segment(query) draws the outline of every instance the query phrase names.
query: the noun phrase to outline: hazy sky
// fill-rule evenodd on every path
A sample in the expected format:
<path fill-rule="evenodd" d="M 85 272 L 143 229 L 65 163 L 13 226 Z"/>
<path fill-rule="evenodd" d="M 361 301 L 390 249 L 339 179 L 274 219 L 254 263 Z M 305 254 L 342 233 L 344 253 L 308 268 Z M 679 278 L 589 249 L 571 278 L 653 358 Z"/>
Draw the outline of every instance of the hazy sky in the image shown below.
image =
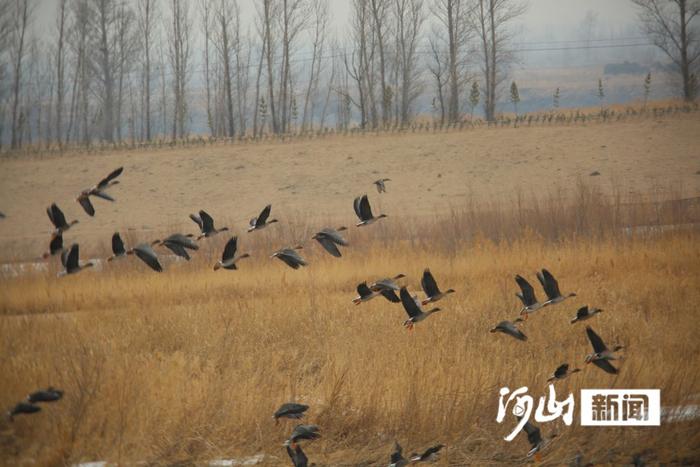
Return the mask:
<path fill-rule="evenodd" d="M 528 12 L 522 17 L 522 28 L 523 40 L 570 40 L 577 32 L 588 10 L 597 13 L 599 33 L 609 35 L 613 33 L 619 35 L 635 23 L 636 18 L 633 4 L 628 0 L 530 0 Z M 37 0 L 37 30 L 48 33 L 52 32 L 53 20 L 58 0 Z M 345 31 L 350 11 L 351 0 L 329 0 L 334 26 L 340 34 Z M 253 15 L 255 0 L 239 0 L 239 4 L 245 16 Z M 200 2 L 190 0 L 193 7 Z M 432 0 L 425 0 L 426 6 Z"/>

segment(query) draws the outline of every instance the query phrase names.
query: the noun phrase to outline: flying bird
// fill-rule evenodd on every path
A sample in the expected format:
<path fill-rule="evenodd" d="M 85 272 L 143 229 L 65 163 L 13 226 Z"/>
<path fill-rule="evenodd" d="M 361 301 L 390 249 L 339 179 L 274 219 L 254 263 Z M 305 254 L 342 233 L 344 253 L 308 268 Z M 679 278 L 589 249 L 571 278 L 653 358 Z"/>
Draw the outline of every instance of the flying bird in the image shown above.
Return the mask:
<path fill-rule="evenodd" d="M 354 203 L 354 209 L 356 214 L 361 221 L 355 225 L 358 226 L 362 226 L 371 224 L 378 220 L 382 218 L 387 217 L 385 214 L 381 214 L 375 217 L 372 212 L 367 195 L 366 194 L 362 196 L 355 198 Z"/>
<path fill-rule="evenodd" d="M 47 208 L 47 214 L 50 220 L 54 226 L 56 233 L 62 233 L 70 229 L 70 227 L 78 223 L 78 220 L 74 220 L 67 224 L 65 217 L 63 213 L 56 203 L 52 203 L 50 207 Z"/>
<path fill-rule="evenodd" d="M 611 351 L 605 344 L 602 339 L 595 332 L 590 326 L 586 326 L 586 330 L 588 338 L 592 345 L 593 349 L 592 353 L 587 355 L 585 359 L 586 364 L 592 363 L 606 372 L 610 374 L 616 374 L 620 371 L 610 363 L 610 360 L 615 360 L 619 358 L 613 354 L 624 347 L 618 345 Z"/>
<path fill-rule="evenodd" d="M 260 230 L 266 227 L 270 224 L 274 223 L 279 221 L 276 219 L 272 219 L 268 220 L 271 210 L 271 204 L 268 204 L 261 212 L 257 217 L 251 218 L 249 225 L 248 232 L 251 232 L 255 230 Z"/>
<path fill-rule="evenodd" d="M 126 251 L 126 255 L 136 255 L 140 259 L 153 270 L 159 272 L 163 271 L 161 264 L 159 262 L 157 255 L 150 245 L 146 243 L 142 243 Z"/>
<path fill-rule="evenodd" d="M 199 210 L 199 215 L 195 214 L 190 214 L 190 218 L 200 227 L 201 235 L 196 239 L 199 240 L 205 237 L 210 237 L 220 232 L 226 231 L 230 230 L 226 227 L 218 229 L 214 227 L 214 221 L 212 217 L 206 212 L 203 210 Z"/>
<path fill-rule="evenodd" d="M 52 233 L 52 234 L 49 246 L 49 250 L 47 252 L 43 253 L 42 258 L 45 259 L 55 255 L 63 253 L 63 239 L 61 231 L 56 231 Z"/>
<path fill-rule="evenodd" d="M 513 322 L 505 320 L 498 323 L 495 327 L 490 330 L 491 333 L 500 332 L 508 335 L 522 341 L 527 341 L 527 336 L 521 331 L 517 327 L 515 323 L 519 323 L 523 321 L 520 317 L 513 321 Z"/>
<path fill-rule="evenodd" d="M 127 253 L 125 248 L 124 243 L 119 233 L 115 232 L 112 237 L 111 243 L 112 247 L 112 252 L 113 254 L 109 257 L 107 259 L 108 262 L 120 258 L 126 257 Z"/>
<path fill-rule="evenodd" d="M 445 446 L 442 444 L 438 444 L 429 448 L 421 454 L 411 457 L 411 462 L 432 462 L 437 460 L 437 453 Z"/>
<path fill-rule="evenodd" d="M 269 257 L 274 258 L 278 258 L 290 267 L 294 269 L 298 269 L 302 266 L 306 266 L 308 263 L 295 251 L 304 248 L 300 245 L 293 248 L 284 248 L 276 251 Z"/>
<path fill-rule="evenodd" d="M 529 314 L 545 306 L 545 303 L 539 302 L 535 294 L 534 289 L 530 283 L 520 275 L 516 275 L 515 278 L 516 282 L 522 291 L 516 294 L 523 304 L 523 308 L 521 309 L 520 314 L 525 316 L 525 320 Z"/>
<path fill-rule="evenodd" d="M 552 434 L 550 438 L 545 440 L 542 436 L 539 427 L 536 426 L 528 421 L 524 425 L 522 430 L 527 434 L 528 441 L 531 446 L 531 448 L 526 457 L 529 458 L 538 453 L 554 438 L 558 435 Z M 517 417 L 520 422 L 522 417 Z"/>
<path fill-rule="evenodd" d="M 304 440 L 308 441 L 317 439 L 321 436 L 319 432 L 319 427 L 316 425 L 297 425 L 288 439 L 284 444 L 286 446 L 290 446 L 295 449 L 298 442 Z"/>
<path fill-rule="evenodd" d="M 578 309 L 576 315 L 570 322 L 573 324 L 577 322 L 586 320 L 603 311 L 604 310 L 593 307 L 589 308 L 587 305 Z"/>
<path fill-rule="evenodd" d="M 409 461 L 403 457 L 402 452 L 402 448 L 400 444 L 395 441 L 394 450 L 390 457 L 390 462 L 389 467 L 404 467 L 409 465 Z"/>
<path fill-rule="evenodd" d="M 570 293 L 565 296 L 561 294 L 557 280 L 554 277 L 548 270 L 542 268 L 542 271 L 537 273 L 537 277 L 541 284 L 548 298 L 544 305 L 551 305 L 563 302 L 568 298 L 576 296 L 576 293 Z"/>
<path fill-rule="evenodd" d="M 411 296 L 406 287 L 402 287 L 400 290 L 400 296 L 401 302 L 405 310 L 409 317 L 403 324 L 409 331 L 413 329 L 414 324 L 424 320 L 434 313 L 441 310 L 440 308 L 434 308 L 430 310 L 423 311 L 420 305 L 415 298 Z"/>
<path fill-rule="evenodd" d="M 14 422 L 14 416 L 21 414 L 32 414 L 40 411 L 41 409 L 40 407 L 30 403 L 26 402 L 20 402 L 15 405 L 15 407 L 8 412 L 9 420 Z"/>
<path fill-rule="evenodd" d="M 273 417 L 277 423 L 279 418 L 299 419 L 303 418 L 305 412 L 308 410 L 309 406 L 304 404 L 294 403 L 285 403 L 280 406 L 280 408 L 274 413 Z"/>
<path fill-rule="evenodd" d="M 64 250 L 61 256 L 61 260 L 65 270 L 58 272 L 58 277 L 77 273 L 86 268 L 94 266 L 93 262 L 88 262 L 81 265 L 79 259 L 79 245 L 77 244 L 72 244 L 70 250 Z"/>
<path fill-rule="evenodd" d="M 340 227 L 337 229 L 325 228 L 316 233 L 312 238 L 313 239 L 318 241 L 325 250 L 335 257 L 341 257 L 341 253 L 337 246 L 338 245 L 347 246 L 348 242 L 338 232 L 346 230 L 346 227 Z"/>
<path fill-rule="evenodd" d="M 236 264 L 240 259 L 247 258 L 251 255 L 245 253 L 236 257 L 237 245 L 238 236 L 233 236 L 226 244 L 224 250 L 222 254 L 222 258 L 215 264 L 214 269 L 215 270 L 222 268 L 229 270 L 237 270 L 238 268 Z"/>
<path fill-rule="evenodd" d="M 407 277 L 403 273 L 397 275 L 392 278 L 386 278 L 378 280 L 369 285 L 369 287 L 372 291 L 380 293 L 386 299 L 393 303 L 398 303 L 402 300 L 396 295 L 396 291 L 400 291 L 400 287 L 396 281 L 402 278 Z"/>
<path fill-rule="evenodd" d="M 90 200 L 90 196 L 95 196 L 113 202 L 116 200 L 103 191 L 112 186 L 119 183 L 119 181 L 115 179 L 123 172 L 123 167 L 119 167 L 113 171 L 106 177 L 102 179 L 99 183 L 92 187 L 82 191 L 76 200 L 89 216 L 94 216 L 95 210 Z"/>
<path fill-rule="evenodd" d="M 39 402 L 54 402 L 59 400 L 63 397 L 64 391 L 56 389 L 51 386 L 44 390 L 39 390 L 32 393 L 27 396 L 27 401 L 32 404 Z"/>
<path fill-rule="evenodd" d="M 162 240 L 156 240 L 152 242 L 152 245 L 159 245 L 167 248 L 177 256 L 189 261 L 190 257 L 187 251 L 188 249 L 195 251 L 199 249 L 199 247 L 195 240 L 192 240 L 193 234 L 183 235 L 185 234 L 175 233 Z"/>
<path fill-rule="evenodd" d="M 421 286 L 427 297 L 427 298 L 422 301 L 422 305 L 436 302 L 443 298 L 447 295 L 455 292 L 455 290 L 451 288 L 443 292 L 441 292 L 432 274 L 427 267 L 424 271 L 421 281 Z"/>
<path fill-rule="evenodd" d="M 361 304 L 360 303 L 368 301 L 379 295 L 379 292 L 372 291 L 367 285 L 366 281 L 358 284 L 357 288 L 358 296 L 353 299 L 352 302 L 357 305 Z"/>
<path fill-rule="evenodd" d="M 574 373 L 582 371 L 576 367 L 569 372 L 569 363 L 564 363 L 557 368 L 549 378 L 546 382 L 550 382 L 558 380 L 563 380 Z"/>
<path fill-rule="evenodd" d="M 386 193 L 386 189 L 385 182 L 390 181 L 392 180 L 388 178 L 381 178 L 379 179 L 374 181 L 373 183 L 376 187 L 378 193 Z"/>

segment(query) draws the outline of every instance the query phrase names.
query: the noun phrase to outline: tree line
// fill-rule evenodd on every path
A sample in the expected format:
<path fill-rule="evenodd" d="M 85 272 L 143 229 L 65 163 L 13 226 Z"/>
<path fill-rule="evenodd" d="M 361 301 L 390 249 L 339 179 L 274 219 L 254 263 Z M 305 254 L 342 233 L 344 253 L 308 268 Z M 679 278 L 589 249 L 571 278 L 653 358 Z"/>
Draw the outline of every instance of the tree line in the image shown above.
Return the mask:
<path fill-rule="evenodd" d="M 237 0 L 58 0 L 55 18 L 49 30 L 39 31 L 33 28 L 38 0 L 0 0 L 0 149 L 16 149 L 26 144 L 43 143 L 54 146 L 186 138 L 194 132 L 215 137 L 254 136 L 302 132 L 324 127 L 372 129 L 409 126 L 417 116 L 417 98 L 430 95 L 433 111 L 441 125 L 459 122 L 481 105 L 487 122 L 496 119 L 496 106 L 513 60 L 514 24 L 528 9 L 525 0 L 350 0 L 350 14 L 342 32 L 332 33 L 328 0 L 261 0 L 254 2 L 255 11 L 243 16 Z M 676 9 L 668 2 L 636 0 L 646 31 L 679 68 L 686 99 L 694 98 L 698 50 L 696 29 L 697 1 L 674 0 Z M 664 23 L 668 33 L 663 42 Z"/>

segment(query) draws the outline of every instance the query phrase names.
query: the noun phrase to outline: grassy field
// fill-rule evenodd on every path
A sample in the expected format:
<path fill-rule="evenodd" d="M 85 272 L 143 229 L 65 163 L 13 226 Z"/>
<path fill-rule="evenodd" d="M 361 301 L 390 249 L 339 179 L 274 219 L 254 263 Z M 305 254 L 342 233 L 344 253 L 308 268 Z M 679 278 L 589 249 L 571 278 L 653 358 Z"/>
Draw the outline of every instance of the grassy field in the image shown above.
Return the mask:
<path fill-rule="evenodd" d="M 448 445 L 438 465 L 490 465 L 522 463 L 529 446 L 523 434 L 510 443 L 502 439 L 515 425 L 495 423 L 499 388 L 527 386 L 535 398 L 543 393 L 548 375 L 564 361 L 584 370 L 557 385 L 559 399 L 582 388 L 661 388 L 664 407 L 700 404 L 700 324 L 696 318 L 700 294 L 700 234 L 687 224 L 695 220 L 697 205 L 640 202 L 699 194 L 691 173 L 699 122 L 690 118 L 662 131 L 649 122 L 639 128 L 624 124 L 569 130 L 565 128 L 477 131 L 473 133 L 249 147 L 245 167 L 253 165 L 253 151 L 259 151 L 258 177 L 224 175 L 231 160 L 223 154 L 201 154 L 203 169 L 222 173 L 215 184 L 196 184 L 197 171 L 178 173 L 171 162 L 199 164 L 196 154 L 165 153 L 102 156 L 81 173 L 87 157 L 3 162 L 3 203 L 13 196 L 5 181 L 19 186 L 60 166 L 70 167 L 42 192 L 16 201 L 33 212 L 12 225 L 10 208 L 0 239 L 16 258 L 30 257 L 43 244 L 21 243 L 14 237 L 49 229 L 41 207 L 108 170 L 124 163 L 123 183 L 112 190 L 118 203 L 97 205 L 97 215 L 70 230 L 87 256 L 104 256 L 108 236 L 115 227 L 148 223 L 150 229 L 129 231 L 128 241 L 150 239 L 178 229 L 192 231 L 186 214 L 203 206 L 228 222 L 253 214 L 267 202 L 273 202 L 273 215 L 284 221 L 261 232 L 240 233 L 239 250 L 252 253 L 235 272 L 211 270 L 227 237 L 205 238 L 191 263 L 164 261 L 165 273 L 153 273 L 134 257 L 59 280 L 54 257 L 48 272 L 1 280 L 0 294 L 0 406 L 8 408 L 32 390 L 51 384 L 66 390 L 64 399 L 35 415 L 0 421 L 0 462 L 9 465 L 62 465 L 82 461 L 107 460 L 121 464 L 205 464 L 208 460 L 265 454 L 264 465 L 288 465 L 282 445 L 295 423 L 273 421 L 271 415 L 281 403 L 293 400 L 311 405 L 306 420 L 321 426 L 323 438 L 304 449 L 316 465 L 386 465 L 395 439 L 410 453 L 440 442 Z M 668 423 L 658 428 L 587 428 L 578 426 L 578 407 L 571 427 L 558 422 L 540 425 L 544 435 L 559 434 L 542 454 L 545 465 L 567 464 L 579 453 L 585 462 L 620 464 L 642 452 L 647 462 L 700 463 L 700 419 Z M 356 307 L 351 302 L 358 282 L 404 273 L 410 290 L 418 291 L 421 272 L 429 266 L 441 286 L 458 290 L 439 303 L 443 310 L 408 332 L 401 325 L 407 316 L 401 307 L 379 298 Z M 499 321 L 516 317 L 519 307 L 513 275 L 522 274 L 535 284 L 534 272 L 544 266 L 556 274 L 563 292 L 576 291 L 578 297 L 535 313 L 524 325 L 527 343 L 487 331 Z M 624 344 L 619 376 L 609 375 L 583 361 L 590 348 L 583 325 L 568 322 L 584 303 L 606 310 L 588 322 L 608 344 Z M 392 179 L 387 195 L 370 197 L 389 217 L 367 228 L 355 229 L 349 205 L 353 196 L 369 189 L 375 171 Z M 320 226 L 350 226 L 342 259 L 332 258 L 309 238 Z M 274 249 L 303 240 L 309 266 L 296 272 L 268 256 Z M 459 151 L 474 165 L 491 161 L 491 183 L 464 181 L 467 162 L 460 162 Z M 523 174 L 502 156 L 530 158 L 536 146 L 551 155 Z M 331 169 L 330 164 L 312 163 L 311 150 L 339 163 L 352 156 L 358 167 Z M 446 169 L 421 158 L 417 145 L 436 157 L 454 151 Z M 282 183 L 300 183 L 297 194 L 274 195 Z M 283 153 L 292 154 L 284 171 L 262 169 L 284 159 Z M 178 185 L 195 199 L 167 197 Z M 465 196 L 443 203 L 439 194 L 465 192 Z M 597 155 L 602 142 L 615 154 L 599 160 Z M 155 188 L 158 210 L 143 195 Z M 528 185 L 526 180 L 551 181 L 546 187 Z M 626 171 L 632 175 L 618 179 L 606 174 Z M 635 159 L 635 148 L 653 151 Z M 662 224 L 663 229 L 625 227 Z M 134 168 L 149 166 L 150 178 Z M 636 141 L 646 131 L 652 140 Z M 587 177 L 595 168 L 605 175 Z M 491 150 L 470 150 L 481 144 Z"/>

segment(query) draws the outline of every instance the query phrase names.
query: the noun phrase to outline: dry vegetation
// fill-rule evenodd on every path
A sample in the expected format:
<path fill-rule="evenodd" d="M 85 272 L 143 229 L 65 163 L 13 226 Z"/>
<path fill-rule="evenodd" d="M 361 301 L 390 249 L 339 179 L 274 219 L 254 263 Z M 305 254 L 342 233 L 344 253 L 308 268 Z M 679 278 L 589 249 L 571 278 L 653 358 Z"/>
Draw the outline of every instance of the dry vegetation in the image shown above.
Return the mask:
<path fill-rule="evenodd" d="M 350 229 L 343 259 L 332 258 L 310 240 L 303 251 L 311 265 L 297 272 L 266 256 L 275 248 L 309 237 L 317 227 L 338 222 L 338 217 L 301 213 L 258 233 L 241 234 L 240 249 L 254 255 L 235 272 L 211 270 L 226 238 L 207 239 L 191 263 L 165 261 L 165 272 L 157 275 L 135 259 L 123 260 L 100 272 L 92 271 L 56 280 L 54 264 L 48 273 L 1 280 L 0 293 L 0 406 L 8 407 L 35 388 L 51 384 L 66 390 L 64 399 L 35 415 L 0 422 L 0 461 L 8 465 L 53 465 L 102 459 L 120 463 L 185 464 L 264 453 L 266 465 L 288 464 L 282 445 L 294 423 L 275 424 L 270 416 L 281 402 L 294 400 L 312 405 L 306 420 L 321 425 L 323 438 L 305 449 L 311 461 L 321 465 L 386 464 L 395 438 L 410 452 L 440 441 L 448 446 L 440 465 L 520 463 L 529 447 L 522 434 L 511 443 L 502 440 L 515 424 L 496 424 L 498 388 L 528 386 L 532 395 L 540 395 L 551 370 L 566 361 L 585 370 L 556 386 L 560 397 L 583 388 L 661 388 L 663 406 L 698 404 L 700 389 L 700 345 L 696 303 L 700 303 L 700 235 L 689 223 L 699 220 L 696 201 L 664 202 L 688 192 L 688 186 L 664 192 L 654 204 L 654 188 L 647 188 L 645 202 L 627 190 L 572 176 L 567 189 L 543 188 L 538 196 L 515 188 L 510 197 L 485 200 L 482 191 L 431 216 L 424 213 L 432 204 L 420 200 L 421 213 L 406 209 L 411 188 L 403 187 L 401 171 L 380 202 L 390 217 L 368 228 Z M 541 425 L 544 435 L 556 431 L 560 436 L 543 452 L 545 464 L 567 463 L 579 452 L 586 462 L 619 464 L 644 451 L 647 461 L 700 463 L 700 420 L 670 423 L 657 428 L 581 428 L 577 411 L 572 427 L 557 422 Z M 404 272 L 411 290 L 418 290 L 420 273 L 429 266 L 442 286 L 458 290 L 440 303 L 443 310 L 408 333 L 400 324 L 406 318 L 402 307 L 379 298 L 357 307 L 351 303 L 357 282 Z M 563 291 L 577 291 L 578 298 L 534 314 L 523 327 L 530 340 L 524 343 L 487 330 L 500 320 L 515 318 L 518 308 L 513 277 L 517 272 L 534 281 L 534 271 L 545 266 L 557 276 Z M 590 347 L 582 325 L 568 324 L 576 309 L 586 303 L 606 310 L 589 322 L 608 343 L 626 345 L 619 377 L 612 376 L 582 362 Z M 128 240 L 147 239 L 183 226 L 167 224 L 163 213 L 152 230 L 132 232 Z M 149 213 L 147 205 L 139 211 L 124 188 L 115 207 L 127 202 L 137 219 Z M 92 224 L 114 214 L 102 203 Z M 55 161 L 34 161 L 37 176 Z M 348 172 L 348 182 L 372 174 Z M 99 161 L 102 168 L 116 165 L 109 159 Z M 677 147 L 668 156 L 682 161 Z M 96 246 L 87 255 L 107 254 Z M 514 133 L 503 131 L 505 143 Z M 618 127 L 621 136 L 632 129 Z"/>

